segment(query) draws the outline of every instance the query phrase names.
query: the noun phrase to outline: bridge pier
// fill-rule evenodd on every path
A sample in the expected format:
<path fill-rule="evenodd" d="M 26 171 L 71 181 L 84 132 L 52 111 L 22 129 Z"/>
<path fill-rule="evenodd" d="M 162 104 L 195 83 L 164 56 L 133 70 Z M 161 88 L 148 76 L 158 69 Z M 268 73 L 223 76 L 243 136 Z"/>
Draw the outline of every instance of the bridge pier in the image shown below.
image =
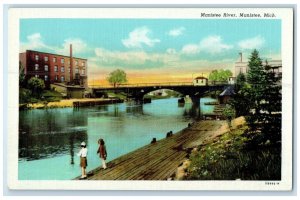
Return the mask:
<path fill-rule="evenodd" d="M 134 103 L 141 104 L 151 103 L 151 98 L 144 98 L 143 96 L 141 97 L 139 96 L 132 99 L 136 102 Z"/>
<path fill-rule="evenodd" d="M 200 97 L 198 96 L 190 96 L 190 97 L 192 101 L 192 109 L 194 112 L 194 116 L 198 116 L 196 117 L 199 118 L 201 117 L 200 100 Z"/>
<path fill-rule="evenodd" d="M 200 97 L 198 96 L 190 96 L 190 97 L 192 101 L 193 105 L 198 106 L 200 106 Z"/>

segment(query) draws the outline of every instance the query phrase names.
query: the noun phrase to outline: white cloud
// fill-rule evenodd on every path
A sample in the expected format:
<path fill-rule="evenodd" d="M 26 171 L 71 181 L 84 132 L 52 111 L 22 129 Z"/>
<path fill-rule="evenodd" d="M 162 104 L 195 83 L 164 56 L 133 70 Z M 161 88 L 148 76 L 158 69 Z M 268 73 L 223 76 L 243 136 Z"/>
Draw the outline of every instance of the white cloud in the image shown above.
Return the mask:
<path fill-rule="evenodd" d="M 151 33 L 151 30 L 144 26 L 134 29 L 131 33 L 130 31 L 129 36 L 127 39 L 123 39 L 122 41 L 123 45 L 127 47 L 128 48 L 142 48 L 143 45 L 150 46 L 148 47 L 152 47 L 156 44 L 154 43 L 159 43 L 160 41 L 159 39 L 153 38 L 150 37 Z"/>
<path fill-rule="evenodd" d="M 169 31 L 168 34 L 169 35 L 173 37 L 176 37 L 182 35 L 185 30 L 185 28 L 183 27 L 178 27 L 180 28 L 176 28 Z"/>
<path fill-rule="evenodd" d="M 242 50 L 245 49 L 253 49 L 262 47 L 265 42 L 265 39 L 264 38 L 260 36 L 257 36 L 255 37 L 243 40 L 238 43 L 238 45 Z"/>
<path fill-rule="evenodd" d="M 213 67 L 227 67 L 234 64 L 234 59 L 228 59 L 218 60 L 212 61 L 201 58 L 193 59 L 186 59 L 181 57 L 180 53 L 171 48 L 167 49 L 165 53 L 150 53 L 143 51 L 113 51 L 102 48 L 95 48 L 95 57 L 88 58 L 89 62 L 89 66 L 94 66 L 101 70 L 105 70 L 115 68 L 119 68 L 131 71 L 134 70 L 148 70 L 153 69 L 157 70 L 158 68 L 161 70 L 165 69 L 184 70 L 192 71 L 195 70 L 199 70 L 199 67 L 207 70 Z"/>
<path fill-rule="evenodd" d="M 87 49 L 87 44 L 83 41 L 81 39 L 75 38 L 71 38 L 64 40 L 64 43 L 62 45 L 62 47 L 56 49 L 55 51 L 57 54 L 68 55 L 69 55 L 70 51 L 70 44 L 72 44 L 73 53 L 74 55 L 82 53 L 86 51 Z"/>
<path fill-rule="evenodd" d="M 197 44 L 188 44 L 184 46 L 183 45 L 182 52 L 182 53 L 187 54 L 196 54 L 200 52 L 200 46 Z"/>
<path fill-rule="evenodd" d="M 170 61 L 169 57 L 173 57 L 171 55 L 155 53 L 147 53 L 143 51 L 111 51 L 106 49 L 100 48 L 96 48 L 95 51 L 96 57 L 89 59 L 91 61 L 97 62 L 100 66 L 107 67 L 111 66 L 115 67 L 134 68 L 140 69 L 147 68 L 154 68 L 161 67 L 165 64 L 163 63 Z"/>
<path fill-rule="evenodd" d="M 217 53 L 221 53 L 222 51 L 227 50 L 232 48 L 232 45 L 230 45 L 223 43 L 221 37 L 219 36 L 210 36 L 208 37 L 203 39 L 200 43 L 200 49 L 203 51 L 205 51 L 211 54 Z"/>
<path fill-rule="evenodd" d="M 31 35 L 28 35 L 27 37 L 27 41 L 20 44 L 20 52 L 25 52 L 27 50 L 43 50 L 41 49 L 53 50 L 52 48 L 44 44 L 44 42 L 42 40 L 41 34 L 39 33 L 35 33 Z"/>
<path fill-rule="evenodd" d="M 69 48 L 71 43 L 73 47 L 73 53 L 74 55 L 86 52 L 88 48 L 86 43 L 80 39 L 76 38 L 71 38 L 65 39 L 63 44 L 60 46 L 54 46 L 48 45 L 43 42 L 43 39 L 40 33 L 34 33 L 34 34 L 27 36 L 27 41 L 20 44 L 20 52 L 23 52 L 27 50 L 31 50 L 44 51 L 46 52 L 60 54 L 65 55 L 69 55 L 70 51 Z"/>
<path fill-rule="evenodd" d="M 232 48 L 233 48 L 233 46 L 228 44 L 223 43 L 222 38 L 219 36 L 208 36 L 200 41 L 198 44 L 188 44 L 182 47 L 182 53 L 187 54 L 196 54 L 200 52 L 205 52 L 211 54 L 215 54 L 223 52 L 224 50 L 228 50 Z"/>
<path fill-rule="evenodd" d="M 106 75 L 111 71 L 118 68 L 125 70 L 127 74 L 130 74 L 129 77 L 136 77 L 135 75 L 142 77 L 147 77 L 151 75 L 152 80 L 156 73 L 158 77 L 164 75 L 176 78 L 177 75 L 180 79 L 185 76 L 190 77 L 195 73 L 209 73 L 213 69 L 229 69 L 233 71 L 234 59 L 223 59 L 221 60 L 217 59 L 212 61 L 204 58 L 196 57 L 191 59 L 189 58 L 180 56 L 181 52 L 176 52 L 176 50 L 171 48 L 168 49 L 164 52 L 157 53 L 147 52 L 139 50 L 129 51 L 118 51 L 110 50 L 102 48 L 97 48 L 93 51 L 95 52 L 95 56 L 88 58 L 89 64 L 89 76 L 93 79 L 98 79 L 102 76 L 104 81 Z M 170 73 L 171 71 L 176 73 Z"/>

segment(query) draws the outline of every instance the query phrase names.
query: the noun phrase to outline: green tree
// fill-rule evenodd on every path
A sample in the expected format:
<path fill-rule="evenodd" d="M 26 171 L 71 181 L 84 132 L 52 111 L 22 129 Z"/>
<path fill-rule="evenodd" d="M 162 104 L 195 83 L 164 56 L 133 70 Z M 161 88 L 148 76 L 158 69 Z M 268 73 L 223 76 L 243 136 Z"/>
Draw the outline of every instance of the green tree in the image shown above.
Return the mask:
<path fill-rule="evenodd" d="M 256 138 L 256 143 L 266 142 L 268 140 L 275 144 L 281 140 L 281 87 L 280 78 L 276 74 L 272 72 L 271 68 L 268 63 L 264 66 L 257 50 L 254 50 L 251 55 L 249 61 L 248 65 L 249 69 L 247 76 L 247 84 L 241 89 L 243 92 L 244 104 L 250 105 L 247 121 L 253 131 L 257 133 Z"/>
<path fill-rule="evenodd" d="M 252 107 L 253 102 L 252 102 L 251 98 L 249 98 L 250 95 L 249 90 L 250 86 L 246 81 L 246 76 L 242 73 L 240 73 L 237 77 L 236 83 L 234 87 L 235 95 L 234 93 L 233 99 L 230 103 L 235 110 L 236 111 L 236 115 L 237 117 L 241 116 L 245 116 L 249 115 L 250 110 Z"/>
<path fill-rule="evenodd" d="M 245 86 L 246 82 L 246 77 L 244 73 L 239 73 L 236 79 L 236 89 L 239 90 Z"/>
<path fill-rule="evenodd" d="M 212 70 L 210 74 L 209 75 L 208 79 L 212 81 L 217 81 L 218 79 L 218 70 Z"/>
<path fill-rule="evenodd" d="M 217 71 L 219 70 L 213 70 L 209 75 L 208 79 L 211 81 L 227 81 L 230 76 L 232 76 L 232 72 L 230 70 L 226 70 L 220 69 L 222 70 Z"/>
<path fill-rule="evenodd" d="M 262 98 L 260 106 L 261 112 L 257 117 L 257 121 L 263 122 L 262 131 L 265 135 L 264 136 L 271 141 L 275 143 L 281 140 L 281 124 L 282 116 L 281 118 L 282 102 L 281 85 L 280 81 L 281 77 L 276 74 L 271 70 L 271 67 L 266 60 L 265 71 L 265 86 L 262 94 Z"/>
<path fill-rule="evenodd" d="M 236 115 L 235 110 L 231 105 L 226 104 L 226 107 L 224 109 L 222 114 L 226 117 L 228 124 L 229 128 L 231 128 L 231 120 L 235 118 Z"/>
<path fill-rule="evenodd" d="M 40 98 L 45 87 L 45 84 L 43 80 L 35 77 L 33 77 L 29 79 L 28 84 L 27 84 L 29 89 L 31 90 L 32 94 L 33 95 L 38 98 Z"/>
<path fill-rule="evenodd" d="M 111 72 L 107 78 L 108 82 L 115 87 L 116 87 L 120 84 L 128 82 L 127 81 L 127 76 L 125 72 L 122 70 L 118 69 L 116 70 L 112 72 Z"/>
<path fill-rule="evenodd" d="M 257 126 L 259 122 L 260 124 L 262 119 L 261 120 L 262 105 L 265 101 L 263 98 L 264 93 L 266 85 L 266 73 L 263 66 L 261 58 L 259 56 L 259 52 L 255 49 L 251 54 L 248 65 L 247 82 L 249 83 L 250 87 L 247 89 L 248 93 L 247 98 L 251 100 L 252 104 L 252 111 L 254 112 L 250 112 L 250 116 L 249 121 L 253 129 L 256 129 L 256 124 Z"/>
<path fill-rule="evenodd" d="M 264 83 L 266 73 L 265 75 L 265 73 L 261 58 L 259 56 L 259 52 L 255 49 L 251 54 L 250 58 L 249 59 L 248 67 L 249 69 L 247 75 L 247 82 L 255 87 L 262 87 L 262 85 L 260 84 Z"/>
<path fill-rule="evenodd" d="M 24 87 L 26 86 L 25 77 L 25 69 L 21 62 L 19 62 L 19 87 L 23 88 Z"/>

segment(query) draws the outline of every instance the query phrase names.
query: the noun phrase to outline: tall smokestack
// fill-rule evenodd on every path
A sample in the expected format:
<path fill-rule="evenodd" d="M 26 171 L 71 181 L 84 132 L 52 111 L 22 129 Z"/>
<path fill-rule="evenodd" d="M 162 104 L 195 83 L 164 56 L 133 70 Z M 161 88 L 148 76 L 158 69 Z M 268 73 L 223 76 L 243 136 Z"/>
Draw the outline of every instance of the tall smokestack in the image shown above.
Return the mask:
<path fill-rule="evenodd" d="M 240 62 L 242 62 L 242 52 L 239 53 L 240 57 Z"/>
<path fill-rule="evenodd" d="M 73 63 L 72 48 L 72 44 L 70 44 L 70 82 L 73 82 Z"/>

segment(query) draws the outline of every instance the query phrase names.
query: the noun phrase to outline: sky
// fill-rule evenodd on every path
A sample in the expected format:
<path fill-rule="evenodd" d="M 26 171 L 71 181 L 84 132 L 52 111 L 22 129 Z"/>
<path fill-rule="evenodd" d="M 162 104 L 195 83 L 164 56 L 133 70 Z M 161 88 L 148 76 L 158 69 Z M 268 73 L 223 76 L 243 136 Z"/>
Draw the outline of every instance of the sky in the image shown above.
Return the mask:
<path fill-rule="evenodd" d="M 67 19 L 61 18 L 49 19 L 20 19 L 20 53 L 29 50 L 34 50 L 65 55 L 69 56 L 69 45 L 73 44 L 73 56 L 88 59 L 88 75 L 89 85 L 108 84 L 106 78 L 110 72 L 116 69 L 122 69 L 127 73 L 128 83 L 191 82 L 194 77 L 201 75 L 208 76 L 211 70 L 228 69 L 234 72 L 234 64 L 239 58 L 238 52 L 243 52 L 244 61 L 248 58 L 253 49 L 257 49 L 264 60 L 281 59 L 281 21 L 276 19 L 269 20 L 259 19 L 137 19 Z"/>

